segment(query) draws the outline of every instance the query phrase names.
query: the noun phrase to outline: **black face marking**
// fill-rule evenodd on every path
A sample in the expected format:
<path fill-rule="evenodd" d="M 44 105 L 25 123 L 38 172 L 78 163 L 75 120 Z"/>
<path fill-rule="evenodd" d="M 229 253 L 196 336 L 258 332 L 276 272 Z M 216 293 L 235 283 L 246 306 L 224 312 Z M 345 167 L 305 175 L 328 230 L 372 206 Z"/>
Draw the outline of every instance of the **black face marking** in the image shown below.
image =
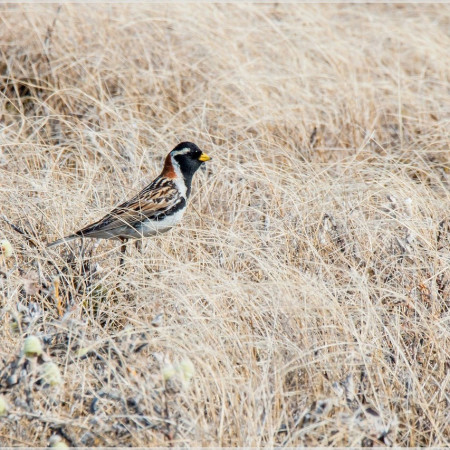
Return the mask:
<path fill-rule="evenodd" d="M 174 159 L 178 164 L 185 181 L 188 193 L 190 192 L 190 189 L 193 175 L 199 168 L 203 163 L 199 159 L 202 154 L 202 152 L 197 145 L 189 142 L 184 142 L 179 144 L 173 149 L 171 153 Z"/>

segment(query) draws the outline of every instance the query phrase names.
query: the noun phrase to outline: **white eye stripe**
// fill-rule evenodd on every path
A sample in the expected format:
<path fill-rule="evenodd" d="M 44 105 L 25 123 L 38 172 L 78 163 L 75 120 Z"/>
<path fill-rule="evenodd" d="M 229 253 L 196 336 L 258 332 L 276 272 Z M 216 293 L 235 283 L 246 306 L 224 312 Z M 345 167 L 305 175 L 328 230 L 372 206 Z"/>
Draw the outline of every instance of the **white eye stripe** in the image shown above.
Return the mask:
<path fill-rule="evenodd" d="M 191 152 L 191 149 L 187 147 L 180 150 L 172 151 L 172 156 L 174 156 L 183 155 Z"/>

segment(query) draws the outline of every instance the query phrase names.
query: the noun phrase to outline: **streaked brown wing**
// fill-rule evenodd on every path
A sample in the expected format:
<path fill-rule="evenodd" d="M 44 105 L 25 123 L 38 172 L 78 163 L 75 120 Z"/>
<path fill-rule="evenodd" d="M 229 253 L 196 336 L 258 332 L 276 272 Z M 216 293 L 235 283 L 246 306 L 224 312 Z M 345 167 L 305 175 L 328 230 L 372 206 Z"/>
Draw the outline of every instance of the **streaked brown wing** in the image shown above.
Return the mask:
<path fill-rule="evenodd" d="M 130 200 L 121 204 L 108 214 L 98 221 L 84 228 L 76 233 L 78 235 L 85 235 L 94 234 L 98 231 L 108 231 L 126 225 L 131 226 L 148 218 L 156 220 L 175 207 L 179 203 L 184 201 L 172 180 L 164 179 L 156 179 L 153 183 L 145 188 L 138 194 Z"/>

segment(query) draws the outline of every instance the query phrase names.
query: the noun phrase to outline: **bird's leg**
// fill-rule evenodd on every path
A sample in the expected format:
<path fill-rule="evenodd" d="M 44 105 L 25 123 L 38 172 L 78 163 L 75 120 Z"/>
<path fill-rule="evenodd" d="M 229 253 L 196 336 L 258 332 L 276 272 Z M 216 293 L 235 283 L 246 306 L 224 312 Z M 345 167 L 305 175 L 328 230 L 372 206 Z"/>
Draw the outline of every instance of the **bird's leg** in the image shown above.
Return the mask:
<path fill-rule="evenodd" d="M 128 239 L 124 238 L 120 238 L 121 242 L 121 247 L 120 251 L 121 251 L 120 263 L 120 267 L 123 268 L 124 264 L 124 257 L 126 250 L 126 246 Z"/>
<path fill-rule="evenodd" d="M 135 246 L 138 251 L 142 254 L 142 237 L 141 239 L 137 239 L 135 242 Z"/>
<path fill-rule="evenodd" d="M 81 273 L 84 279 L 89 272 L 90 265 L 89 261 L 86 256 L 88 248 L 88 245 L 84 239 L 82 239 L 81 242 L 80 256 L 81 260 Z"/>

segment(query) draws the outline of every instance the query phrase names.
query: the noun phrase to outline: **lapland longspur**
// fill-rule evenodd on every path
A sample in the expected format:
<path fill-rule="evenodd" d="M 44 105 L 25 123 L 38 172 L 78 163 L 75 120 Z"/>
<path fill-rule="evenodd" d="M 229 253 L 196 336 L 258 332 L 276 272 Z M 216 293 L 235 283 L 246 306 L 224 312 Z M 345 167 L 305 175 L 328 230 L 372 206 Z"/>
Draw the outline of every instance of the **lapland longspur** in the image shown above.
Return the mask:
<path fill-rule="evenodd" d="M 166 157 L 162 172 L 157 178 L 134 197 L 118 206 L 100 220 L 70 235 L 49 244 L 48 248 L 80 238 L 89 238 L 112 239 L 120 240 L 122 244 L 121 251 L 125 251 L 127 240 L 147 237 L 166 232 L 180 222 L 186 209 L 188 199 L 190 195 L 192 178 L 194 174 L 202 164 L 211 158 L 200 150 L 197 145 L 190 142 L 181 142 Z"/>

